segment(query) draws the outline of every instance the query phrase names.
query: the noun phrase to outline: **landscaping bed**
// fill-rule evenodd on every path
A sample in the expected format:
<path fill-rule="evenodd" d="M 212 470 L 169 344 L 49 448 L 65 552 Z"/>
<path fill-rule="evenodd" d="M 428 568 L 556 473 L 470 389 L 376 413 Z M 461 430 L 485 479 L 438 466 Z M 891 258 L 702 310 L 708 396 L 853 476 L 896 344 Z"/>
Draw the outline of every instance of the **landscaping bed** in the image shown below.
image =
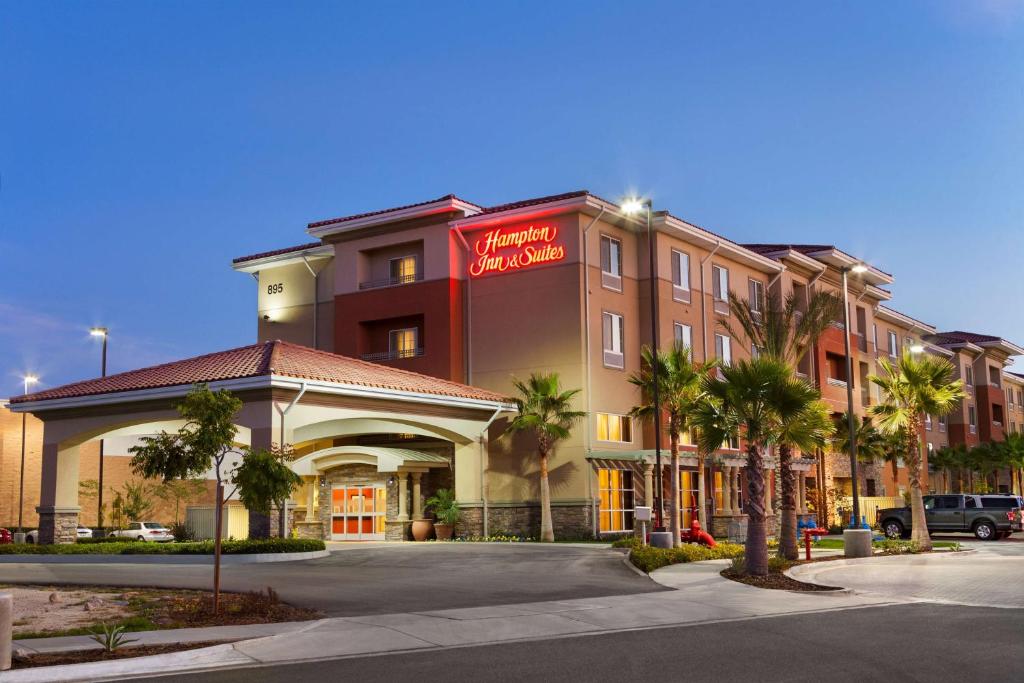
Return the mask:
<path fill-rule="evenodd" d="M 100 629 L 104 624 L 110 627 L 121 626 L 128 632 L 199 627 L 256 624 L 311 620 L 322 617 L 318 612 L 281 602 L 273 589 L 268 587 L 266 592 L 221 593 L 221 612 L 214 614 L 212 608 L 212 594 L 205 591 L 170 589 L 122 589 L 106 587 L 79 587 L 68 589 L 50 586 L 9 586 L 2 589 L 14 594 L 13 635 L 18 640 L 47 637 L 89 635 Z"/>
<path fill-rule="evenodd" d="M 41 545 L 31 544 L 12 544 L 0 545 L 0 555 L 143 555 L 212 555 L 214 551 L 214 541 L 178 542 L 163 543 L 128 541 Z M 323 540 L 307 539 L 272 538 L 270 539 L 234 540 L 222 541 L 222 553 L 226 555 L 240 554 L 289 553 L 315 552 L 326 550 Z"/>
<path fill-rule="evenodd" d="M 203 642 L 165 644 L 157 645 L 128 646 L 109 652 L 101 649 L 72 651 L 56 653 L 42 653 L 16 656 L 12 658 L 12 669 L 19 669 L 114 660 L 175 652 L 202 648 L 220 644 L 231 641 L 207 641 Z"/>
<path fill-rule="evenodd" d="M 630 548 L 629 559 L 632 564 L 643 571 L 649 573 L 662 567 L 675 564 L 720 559 L 732 559 L 743 555 L 743 545 L 722 542 L 714 547 L 707 547 L 699 544 L 687 543 L 672 549 L 657 548 L 642 545 L 638 539 L 631 538 L 621 539 L 613 543 L 613 547 Z"/>
<path fill-rule="evenodd" d="M 802 562 L 789 561 L 778 557 L 771 557 L 769 561 L 769 570 L 767 575 L 763 576 L 748 575 L 745 571 L 742 558 L 736 558 L 731 566 L 721 572 L 722 576 L 731 580 L 755 587 L 767 589 L 807 592 L 824 592 L 842 590 L 842 588 L 808 583 L 791 578 L 784 573 L 789 568 Z M 812 561 L 827 561 L 841 558 L 820 558 Z"/>

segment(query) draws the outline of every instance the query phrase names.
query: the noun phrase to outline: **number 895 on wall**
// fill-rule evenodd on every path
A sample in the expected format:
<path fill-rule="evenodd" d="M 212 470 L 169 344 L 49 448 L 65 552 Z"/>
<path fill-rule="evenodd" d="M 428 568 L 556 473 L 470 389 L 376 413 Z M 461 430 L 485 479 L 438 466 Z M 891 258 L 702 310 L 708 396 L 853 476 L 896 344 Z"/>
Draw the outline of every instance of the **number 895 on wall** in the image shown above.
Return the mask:
<path fill-rule="evenodd" d="M 283 293 L 284 287 L 283 283 L 274 283 L 267 286 L 267 294 L 270 295 L 274 294 Z"/>

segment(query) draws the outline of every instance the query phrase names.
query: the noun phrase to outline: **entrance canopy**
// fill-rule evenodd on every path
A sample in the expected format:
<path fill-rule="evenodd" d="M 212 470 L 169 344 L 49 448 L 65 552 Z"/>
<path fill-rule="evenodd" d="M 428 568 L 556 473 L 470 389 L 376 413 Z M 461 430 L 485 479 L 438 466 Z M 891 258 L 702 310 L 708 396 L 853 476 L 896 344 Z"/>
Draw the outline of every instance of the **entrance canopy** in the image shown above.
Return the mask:
<path fill-rule="evenodd" d="M 399 448 L 355 446 L 340 446 L 323 449 L 307 455 L 293 462 L 290 467 L 298 474 L 308 476 L 320 474 L 333 467 L 350 464 L 364 464 L 375 465 L 379 473 L 396 472 L 401 468 L 422 467 L 450 467 L 450 461 L 442 455 L 409 449 Z"/>

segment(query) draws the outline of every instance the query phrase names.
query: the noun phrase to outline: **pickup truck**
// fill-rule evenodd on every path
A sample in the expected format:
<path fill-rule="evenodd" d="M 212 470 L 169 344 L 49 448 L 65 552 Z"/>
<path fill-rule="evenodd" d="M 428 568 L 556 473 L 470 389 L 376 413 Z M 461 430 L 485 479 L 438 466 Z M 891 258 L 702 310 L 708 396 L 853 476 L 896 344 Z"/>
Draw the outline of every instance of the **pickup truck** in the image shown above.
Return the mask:
<path fill-rule="evenodd" d="M 1022 512 L 1019 498 L 1006 495 L 941 494 L 923 496 L 928 533 L 973 533 L 979 540 L 992 540 L 1009 537 L 1013 531 L 1022 531 Z M 909 507 L 880 509 L 876 517 L 878 525 L 888 538 L 908 538 L 911 530 L 911 511 Z"/>

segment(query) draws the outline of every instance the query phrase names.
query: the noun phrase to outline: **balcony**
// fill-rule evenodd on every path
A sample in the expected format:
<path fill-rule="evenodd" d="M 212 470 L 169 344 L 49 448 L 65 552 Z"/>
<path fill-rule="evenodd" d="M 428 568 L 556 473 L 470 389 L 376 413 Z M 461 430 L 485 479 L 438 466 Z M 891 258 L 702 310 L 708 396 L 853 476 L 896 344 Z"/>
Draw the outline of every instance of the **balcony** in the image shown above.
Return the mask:
<path fill-rule="evenodd" d="M 423 280 L 423 272 L 418 272 L 413 274 L 387 278 L 363 282 L 359 284 L 359 290 L 368 290 L 396 286 L 413 283 Z"/>
<path fill-rule="evenodd" d="M 841 379 L 829 377 L 827 379 L 827 383 L 829 386 L 840 387 L 845 389 L 847 386 L 847 382 Z"/>
<path fill-rule="evenodd" d="M 375 362 L 396 360 L 424 356 L 424 348 L 416 348 L 414 349 L 408 349 L 362 354 L 361 359 L 365 361 Z"/>

